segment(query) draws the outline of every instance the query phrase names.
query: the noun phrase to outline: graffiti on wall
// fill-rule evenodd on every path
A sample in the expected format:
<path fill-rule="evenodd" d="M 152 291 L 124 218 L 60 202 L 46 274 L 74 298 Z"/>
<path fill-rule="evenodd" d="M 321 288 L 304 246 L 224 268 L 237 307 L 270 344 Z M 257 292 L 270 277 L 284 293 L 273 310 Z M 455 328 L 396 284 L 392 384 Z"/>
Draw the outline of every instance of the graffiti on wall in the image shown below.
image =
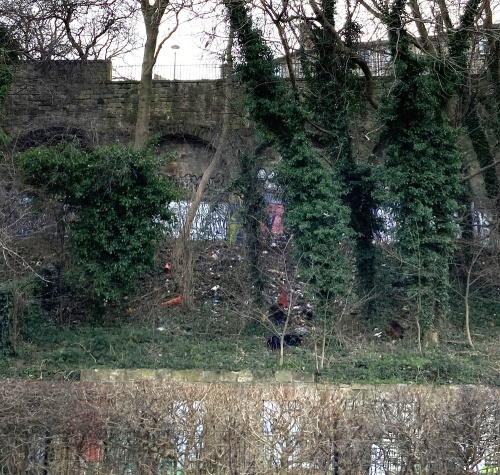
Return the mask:
<path fill-rule="evenodd" d="M 218 203 L 214 204 L 206 201 L 202 201 L 199 206 L 194 219 L 190 232 L 190 239 L 197 240 L 206 240 L 210 241 L 223 240 L 228 239 L 229 209 L 228 203 Z M 178 237 L 186 219 L 190 204 L 190 201 L 180 201 L 170 203 L 169 208 L 175 216 L 175 220 L 171 227 L 173 237 Z"/>
<path fill-rule="evenodd" d="M 211 176 L 207 185 L 207 192 L 218 192 L 223 191 L 226 186 L 226 178 L 224 174 L 219 172 L 213 176 Z M 201 181 L 202 175 L 190 174 L 186 174 L 178 178 L 179 184 L 182 187 L 190 189 L 196 189 Z"/>
<path fill-rule="evenodd" d="M 257 172 L 257 177 L 263 190 L 263 195 L 266 208 L 265 209 L 265 214 L 267 218 L 267 222 L 261 224 L 261 232 L 265 233 L 272 238 L 279 238 L 284 235 L 283 218 L 285 210 L 283 202 L 283 190 L 276 182 L 277 177 L 275 172 L 269 172 L 264 168 L 260 168 Z"/>
<path fill-rule="evenodd" d="M 221 172 L 210 178 L 207 191 L 207 199 L 201 202 L 194 219 L 190 233 L 190 238 L 194 240 L 206 240 L 210 241 L 227 240 L 234 243 L 243 241 L 243 217 L 237 204 L 228 202 L 227 194 L 222 200 L 212 201 L 208 197 L 216 195 L 219 199 L 224 194 L 226 178 Z M 265 169 L 261 168 L 257 174 L 265 204 L 266 221 L 260 224 L 261 233 L 263 238 L 278 239 L 284 236 L 283 218 L 285 210 L 282 200 L 282 189 L 272 181 L 277 176 L 272 172 L 268 173 Z M 176 217 L 171 225 L 172 236 L 178 237 L 186 218 L 190 204 L 188 200 L 169 203 L 169 208 Z M 180 177 L 180 183 L 185 187 L 195 189 L 199 184 L 201 176 L 190 174 Z"/>

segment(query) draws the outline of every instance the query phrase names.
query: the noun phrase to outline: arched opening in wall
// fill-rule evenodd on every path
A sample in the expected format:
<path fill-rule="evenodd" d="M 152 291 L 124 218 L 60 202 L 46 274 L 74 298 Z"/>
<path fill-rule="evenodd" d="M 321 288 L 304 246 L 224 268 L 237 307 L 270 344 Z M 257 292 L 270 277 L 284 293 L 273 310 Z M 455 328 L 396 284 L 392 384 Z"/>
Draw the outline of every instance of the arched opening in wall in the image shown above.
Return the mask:
<path fill-rule="evenodd" d="M 43 128 L 30 131 L 18 137 L 15 142 L 16 151 L 21 152 L 31 148 L 42 146 L 49 147 L 53 146 L 65 141 L 68 142 L 76 141 L 83 150 L 90 150 L 92 147 L 92 142 L 86 131 L 75 128 L 59 126 L 53 126 L 51 127 Z"/>
<path fill-rule="evenodd" d="M 184 133 L 171 133 L 162 136 L 158 142 L 158 154 L 173 153 L 175 159 L 166 166 L 162 171 L 167 174 L 176 176 L 183 181 L 191 182 L 196 181 L 196 177 L 200 177 L 208 166 L 212 156 L 215 152 L 215 148 L 207 140 L 195 135 Z"/>
<path fill-rule="evenodd" d="M 181 187 L 186 189 L 186 196 L 178 202 L 170 203 L 170 208 L 178 218 L 172 231 L 174 237 L 178 236 L 188 212 L 191 202 L 191 193 L 197 189 L 203 174 L 209 165 L 215 149 L 208 141 L 198 136 L 186 133 L 171 133 L 161 137 L 158 143 L 158 154 L 173 153 L 175 157 L 174 161 L 167 163 L 162 172 L 176 177 Z M 226 192 L 228 177 L 223 169 L 216 171 L 210 179 L 202 201 L 197 210 L 190 234 L 191 239 L 215 241 L 227 239 L 229 234 L 230 212 L 231 208 L 228 193 Z"/>

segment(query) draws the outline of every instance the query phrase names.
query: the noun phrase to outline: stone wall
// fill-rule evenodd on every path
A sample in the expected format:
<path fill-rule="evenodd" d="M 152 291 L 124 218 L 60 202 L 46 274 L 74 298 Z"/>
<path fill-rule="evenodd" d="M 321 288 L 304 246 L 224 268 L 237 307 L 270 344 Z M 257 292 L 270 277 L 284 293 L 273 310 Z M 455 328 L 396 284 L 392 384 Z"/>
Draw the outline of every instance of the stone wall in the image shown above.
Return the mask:
<path fill-rule="evenodd" d="M 108 61 L 56 61 L 23 63 L 18 71 L 6 104 L 5 114 L 0 126 L 17 141 L 20 148 L 51 143 L 51 136 L 69 131 L 69 135 L 84 137 L 90 146 L 117 143 L 129 144 L 133 142 L 139 85 L 137 81 L 111 81 L 112 64 Z M 218 134 L 220 130 L 224 101 L 222 80 L 176 81 L 161 80 L 153 82 L 153 99 L 151 123 L 151 134 L 159 137 L 163 150 L 177 151 L 177 161 L 168 173 L 201 175 L 207 166 L 214 151 Z M 246 118 L 237 87 L 233 93 L 230 123 L 231 131 L 220 170 L 229 176 L 238 166 L 238 156 L 253 152 L 262 147 L 254 129 Z M 354 143 L 360 156 L 367 158 L 374 144 L 374 129 L 366 115 L 353 125 Z"/>
<path fill-rule="evenodd" d="M 6 104 L 5 115 L 1 125 L 6 132 L 15 138 L 21 147 L 47 143 L 49 135 L 55 131 L 59 134 L 64 130 L 79 131 L 80 135 L 87 137 L 90 144 L 132 143 L 133 139 L 138 98 L 138 81 L 111 82 L 111 62 L 101 61 L 83 63 L 75 61 L 25 63 L 19 69 Z M 163 147 L 168 150 L 180 150 L 178 172 L 201 174 L 208 164 L 220 127 L 220 120 L 224 103 L 222 80 L 201 80 L 197 81 L 154 81 L 151 126 L 151 134 L 160 137 Z M 257 146 L 254 132 L 243 118 L 239 101 L 235 98 L 230 120 L 232 130 L 227 155 L 224 166 L 235 162 L 234 158 L 240 149 L 250 150 Z"/>
<path fill-rule="evenodd" d="M 111 63 L 103 61 L 85 63 L 68 61 L 25 63 L 19 69 L 6 105 L 5 119 L 2 124 L 11 135 L 24 134 L 35 129 L 53 126 L 67 126 L 83 128 L 88 132 L 96 134 L 100 142 L 109 143 L 119 140 L 128 140 L 132 134 L 135 120 L 138 96 L 138 81 L 111 82 Z M 160 134 L 169 132 L 174 128 L 178 133 L 180 124 L 186 124 L 189 133 L 198 130 L 204 139 L 210 138 L 210 131 L 217 127 L 223 104 L 222 81 L 155 81 L 153 87 L 152 132 Z"/>
<path fill-rule="evenodd" d="M 235 371 L 182 370 L 158 369 L 82 369 L 80 372 L 80 381 L 85 382 L 99 383 L 102 382 L 117 382 L 121 383 L 125 382 L 148 381 L 167 382 L 186 383 L 227 383 L 250 384 L 311 384 L 315 382 L 314 374 L 305 372 L 285 370 L 273 371 L 253 371 L 249 370 Z"/>

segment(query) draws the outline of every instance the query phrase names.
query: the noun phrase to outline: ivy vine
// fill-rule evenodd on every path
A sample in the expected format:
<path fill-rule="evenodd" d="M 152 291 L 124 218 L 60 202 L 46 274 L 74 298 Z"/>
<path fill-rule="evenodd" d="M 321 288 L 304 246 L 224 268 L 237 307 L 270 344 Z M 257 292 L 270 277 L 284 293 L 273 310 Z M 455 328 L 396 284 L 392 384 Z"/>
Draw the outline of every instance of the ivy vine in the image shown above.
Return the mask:
<path fill-rule="evenodd" d="M 68 276 L 70 280 L 81 292 L 101 301 L 116 302 L 133 292 L 135 282 L 152 266 L 157 242 L 165 236 L 167 229 L 164 223 L 172 217 L 167 204 L 179 195 L 169 176 L 157 174 L 161 159 L 148 151 L 136 151 L 124 146 L 101 147 L 89 152 L 82 151 L 75 143 L 64 143 L 50 148 L 39 147 L 23 153 L 20 157 L 19 164 L 26 182 L 43 189 L 52 197 L 74 208 L 76 219 L 71 225 L 70 242 L 74 264 Z"/>

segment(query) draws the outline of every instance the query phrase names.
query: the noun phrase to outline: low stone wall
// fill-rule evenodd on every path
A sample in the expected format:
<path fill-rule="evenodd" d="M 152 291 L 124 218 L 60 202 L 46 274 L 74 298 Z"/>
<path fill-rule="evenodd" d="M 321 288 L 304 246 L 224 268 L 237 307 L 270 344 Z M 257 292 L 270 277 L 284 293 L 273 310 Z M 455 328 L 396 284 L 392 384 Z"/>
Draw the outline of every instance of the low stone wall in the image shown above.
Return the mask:
<path fill-rule="evenodd" d="M 221 371 L 191 369 L 187 370 L 155 369 L 81 369 L 80 374 L 80 381 L 84 383 L 135 383 L 148 382 L 152 384 L 175 383 L 197 384 L 201 387 L 207 385 L 222 385 L 229 384 L 235 387 L 256 386 L 263 386 L 271 389 L 276 386 L 290 386 L 299 391 L 307 393 L 324 390 L 329 391 L 337 391 L 356 399 L 375 399 L 386 392 L 411 390 L 412 387 L 429 387 L 424 385 L 392 384 L 361 384 L 357 383 L 345 384 L 318 382 L 314 373 L 288 370 L 266 371 L 261 370 Z M 459 390 L 462 386 L 449 386 L 435 387 L 437 393 Z"/>
<path fill-rule="evenodd" d="M 249 370 L 235 371 L 182 370 L 158 369 L 83 369 L 80 373 L 80 380 L 83 382 L 90 382 L 94 383 L 103 382 L 109 382 L 118 383 L 140 381 L 177 382 L 184 383 L 230 383 L 253 384 L 315 384 L 315 379 L 314 374 L 310 373 L 289 370 L 269 371 L 253 371 Z"/>

